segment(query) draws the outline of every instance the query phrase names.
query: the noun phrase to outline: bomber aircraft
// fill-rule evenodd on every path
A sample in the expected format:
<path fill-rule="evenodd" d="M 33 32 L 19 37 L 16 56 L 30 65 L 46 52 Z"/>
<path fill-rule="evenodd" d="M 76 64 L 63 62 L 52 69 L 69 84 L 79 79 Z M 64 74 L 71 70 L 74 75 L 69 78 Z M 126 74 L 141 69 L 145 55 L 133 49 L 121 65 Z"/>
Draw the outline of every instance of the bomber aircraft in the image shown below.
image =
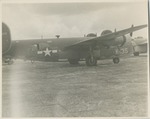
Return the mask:
<path fill-rule="evenodd" d="M 116 64 L 120 62 L 119 56 L 127 54 L 129 54 L 133 48 L 131 42 L 131 38 L 133 32 L 141 29 L 147 27 L 147 25 L 132 26 L 129 28 L 122 30 L 118 31 L 114 30 L 114 33 L 110 30 L 104 30 L 99 37 L 95 34 L 91 33 L 83 37 L 61 38 L 60 39 L 58 34 L 56 38 L 46 39 L 39 39 L 17 40 L 11 40 L 11 35 L 9 27 L 4 23 L 2 23 L 2 57 L 4 62 L 9 64 L 13 63 L 12 59 L 15 59 L 20 58 L 25 60 L 29 60 L 34 61 L 32 60 L 45 61 L 58 61 L 61 59 L 68 59 L 69 63 L 75 65 L 76 63 L 77 65 L 80 60 L 85 60 L 87 66 L 93 66 L 97 65 L 97 60 L 112 58 L 113 62 Z M 131 35 L 128 39 L 126 35 L 127 34 Z"/>
<path fill-rule="evenodd" d="M 146 38 L 141 37 L 137 37 L 131 40 L 131 41 L 133 48 L 133 52 L 134 56 L 138 56 L 142 53 L 147 53 L 147 47 L 148 43 L 147 45 L 148 42 Z"/>

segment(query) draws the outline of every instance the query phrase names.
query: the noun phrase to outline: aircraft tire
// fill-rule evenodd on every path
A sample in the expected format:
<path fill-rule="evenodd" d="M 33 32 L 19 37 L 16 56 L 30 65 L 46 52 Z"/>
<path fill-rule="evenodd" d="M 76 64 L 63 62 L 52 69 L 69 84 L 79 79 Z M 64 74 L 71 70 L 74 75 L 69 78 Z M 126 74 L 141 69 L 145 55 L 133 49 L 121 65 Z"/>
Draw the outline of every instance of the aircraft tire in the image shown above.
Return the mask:
<path fill-rule="evenodd" d="M 86 60 L 86 65 L 89 66 L 96 66 L 97 64 L 97 60 L 94 56 L 92 60 L 92 57 L 87 57 Z"/>
<path fill-rule="evenodd" d="M 80 60 L 76 59 L 68 59 L 69 63 L 75 65 L 79 64 L 78 60 L 79 61 Z"/>
<path fill-rule="evenodd" d="M 114 59 L 113 57 L 113 62 L 114 64 L 118 64 L 120 61 L 121 60 L 117 57 L 115 57 Z"/>

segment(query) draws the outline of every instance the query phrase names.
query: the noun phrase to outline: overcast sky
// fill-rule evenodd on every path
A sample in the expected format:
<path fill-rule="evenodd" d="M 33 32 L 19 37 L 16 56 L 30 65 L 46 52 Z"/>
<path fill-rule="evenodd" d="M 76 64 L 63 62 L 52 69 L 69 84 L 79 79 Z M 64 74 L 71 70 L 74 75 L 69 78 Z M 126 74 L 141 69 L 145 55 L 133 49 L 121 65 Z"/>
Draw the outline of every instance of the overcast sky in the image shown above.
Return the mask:
<path fill-rule="evenodd" d="M 124 2 L 118 3 L 104 3 L 100 2 L 98 3 L 23 3 L 8 3 L 2 4 L 2 21 L 6 23 L 10 28 L 13 41 L 14 40 L 18 40 L 36 38 L 41 38 L 42 35 L 45 38 L 51 38 L 58 34 L 62 37 L 79 37 L 92 32 L 100 35 L 103 30 L 108 29 L 113 30 L 115 29 L 119 30 L 130 27 L 132 24 L 136 25 L 147 24 L 148 19 L 147 6 L 147 2 L 135 2 L 127 3 L 129 2 L 123 3 Z M 140 36 L 147 37 L 147 28 L 142 30 L 134 33 L 134 37 L 136 36 Z"/>

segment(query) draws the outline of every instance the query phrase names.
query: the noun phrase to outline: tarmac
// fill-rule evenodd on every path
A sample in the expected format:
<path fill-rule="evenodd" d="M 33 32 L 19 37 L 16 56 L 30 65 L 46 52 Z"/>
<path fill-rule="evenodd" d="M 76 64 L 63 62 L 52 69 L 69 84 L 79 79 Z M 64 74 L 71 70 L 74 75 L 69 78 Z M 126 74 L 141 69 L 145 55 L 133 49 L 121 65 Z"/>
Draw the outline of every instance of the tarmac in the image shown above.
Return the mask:
<path fill-rule="evenodd" d="M 67 62 L 34 62 L 32 65 L 29 61 L 25 62 L 17 59 L 13 65 L 4 65 L 3 63 L 2 70 L 2 117 L 144 117 L 148 115 L 148 94 L 147 61 L 147 57 L 143 56 L 139 56 L 141 57 L 122 58 L 120 64 L 113 64 L 112 60 L 102 60 L 98 61 L 98 65 L 93 67 L 89 67 L 84 64 L 86 63 L 82 61 L 78 66 L 71 65 Z"/>

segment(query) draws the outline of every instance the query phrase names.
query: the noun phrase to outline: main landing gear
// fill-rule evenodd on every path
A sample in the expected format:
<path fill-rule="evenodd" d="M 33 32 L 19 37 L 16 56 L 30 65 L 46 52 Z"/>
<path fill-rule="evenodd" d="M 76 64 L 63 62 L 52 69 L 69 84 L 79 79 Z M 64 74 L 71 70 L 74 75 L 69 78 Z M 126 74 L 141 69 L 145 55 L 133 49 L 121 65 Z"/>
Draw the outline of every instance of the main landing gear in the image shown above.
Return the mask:
<path fill-rule="evenodd" d="M 86 59 L 86 65 L 89 66 L 96 66 L 97 64 L 97 59 L 93 56 L 88 56 Z"/>
<path fill-rule="evenodd" d="M 97 59 L 94 57 L 90 57 L 90 56 L 86 58 L 86 65 L 89 66 L 96 66 L 97 64 Z M 113 59 L 113 63 L 116 64 L 118 64 L 120 61 L 119 57 L 114 57 Z"/>
<path fill-rule="evenodd" d="M 96 66 L 97 64 L 97 58 L 95 56 L 94 58 L 93 47 L 89 47 L 89 54 L 86 59 L 86 65 L 89 66 Z"/>

